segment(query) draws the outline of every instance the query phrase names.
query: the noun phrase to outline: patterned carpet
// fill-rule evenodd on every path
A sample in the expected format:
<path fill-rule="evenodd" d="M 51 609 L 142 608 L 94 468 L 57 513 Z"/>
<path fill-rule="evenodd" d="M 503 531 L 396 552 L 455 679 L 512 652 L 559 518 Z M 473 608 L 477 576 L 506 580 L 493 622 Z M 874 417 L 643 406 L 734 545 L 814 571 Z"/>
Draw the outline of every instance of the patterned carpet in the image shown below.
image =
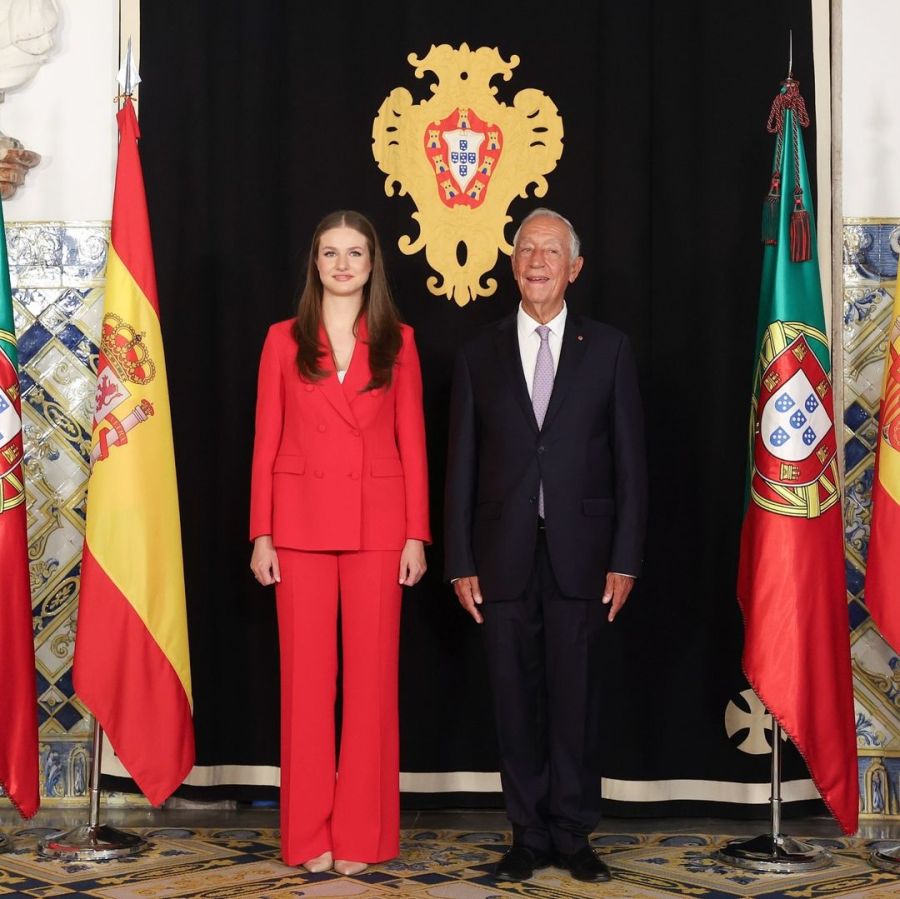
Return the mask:
<path fill-rule="evenodd" d="M 870 867 L 866 857 L 878 843 L 854 838 L 810 840 L 833 851 L 835 863 L 830 869 L 801 875 L 757 875 L 720 864 L 711 855 L 729 837 L 694 834 L 597 834 L 592 840 L 613 870 L 614 881 L 600 885 L 580 884 L 555 867 L 542 870 L 528 884 L 495 884 L 489 873 L 509 839 L 508 833 L 449 830 L 404 830 L 399 858 L 372 868 L 357 877 L 342 877 L 331 872 L 314 875 L 283 865 L 278 858 L 278 831 L 258 829 L 229 829 L 137 828 L 150 844 L 148 852 L 130 859 L 102 863 L 64 862 L 39 858 L 34 849 L 37 839 L 53 831 L 43 828 L 5 829 L 15 842 L 12 852 L 0 855 L 0 896 L 35 897 L 103 897 L 107 899 L 281 899 L 285 897 L 368 897 L 416 896 L 425 899 L 504 899 L 512 896 L 548 899 L 607 896 L 628 899 L 680 896 L 714 899 L 745 897 L 816 899 L 823 897 L 863 897 L 867 899 L 900 898 L 900 877 Z"/>

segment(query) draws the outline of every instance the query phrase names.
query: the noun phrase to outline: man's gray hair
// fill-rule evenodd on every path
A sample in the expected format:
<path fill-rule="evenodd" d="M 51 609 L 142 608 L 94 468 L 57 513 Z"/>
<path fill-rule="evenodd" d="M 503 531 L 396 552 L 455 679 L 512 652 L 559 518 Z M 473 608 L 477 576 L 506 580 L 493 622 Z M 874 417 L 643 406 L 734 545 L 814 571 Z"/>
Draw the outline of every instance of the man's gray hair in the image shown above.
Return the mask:
<path fill-rule="evenodd" d="M 569 220 L 557 212 L 548 208 L 541 207 L 532 211 L 523 219 L 514 235 L 513 242 L 513 248 L 517 246 L 519 237 L 522 229 L 528 221 L 536 217 L 549 217 L 561 221 L 567 228 L 569 235 L 570 257 L 570 262 L 573 262 L 579 256 L 580 246 L 580 240 L 573 226 Z"/>

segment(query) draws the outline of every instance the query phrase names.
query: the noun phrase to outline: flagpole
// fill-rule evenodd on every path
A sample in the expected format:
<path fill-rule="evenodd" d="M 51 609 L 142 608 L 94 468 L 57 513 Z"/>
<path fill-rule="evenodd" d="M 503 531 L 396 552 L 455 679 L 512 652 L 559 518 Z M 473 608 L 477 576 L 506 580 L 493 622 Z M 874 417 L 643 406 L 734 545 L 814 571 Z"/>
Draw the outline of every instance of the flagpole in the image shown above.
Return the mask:
<path fill-rule="evenodd" d="M 70 830 L 43 838 L 38 842 L 37 851 L 40 856 L 48 858 L 58 858 L 67 860 L 102 861 L 126 857 L 140 853 L 149 845 L 137 834 L 99 823 L 100 787 L 100 776 L 102 752 L 102 728 L 94 718 L 92 746 L 93 755 L 89 787 L 90 802 L 89 823 Z"/>
<path fill-rule="evenodd" d="M 92 763 L 89 787 L 89 823 L 63 833 L 58 833 L 42 839 L 38 842 L 37 853 L 43 857 L 71 860 L 102 861 L 126 857 L 140 853 L 148 846 L 147 842 L 136 833 L 123 830 L 99 823 L 101 761 L 102 757 L 102 729 L 95 715 L 93 722 L 92 751 Z M 129 37 L 125 60 L 118 77 L 122 92 L 117 100 L 129 98 L 140 79 L 133 61 L 132 43 Z"/>
<path fill-rule="evenodd" d="M 770 832 L 747 840 L 731 841 L 713 854 L 717 859 L 739 868 L 761 873 L 781 873 L 790 874 L 820 869 L 830 866 L 833 862 L 831 855 L 824 848 L 800 841 L 781 833 L 781 749 L 782 733 L 780 725 L 772 716 L 772 754 L 770 808 Z"/>

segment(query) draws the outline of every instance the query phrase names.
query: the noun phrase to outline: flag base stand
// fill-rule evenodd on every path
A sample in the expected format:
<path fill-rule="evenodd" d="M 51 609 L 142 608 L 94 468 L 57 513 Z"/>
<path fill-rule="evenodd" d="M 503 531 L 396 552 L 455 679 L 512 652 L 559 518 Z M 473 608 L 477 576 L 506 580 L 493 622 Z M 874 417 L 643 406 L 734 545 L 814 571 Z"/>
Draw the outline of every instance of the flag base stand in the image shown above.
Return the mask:
<path fill-rule="evenodd" d="M 144 839 L 136 834 L 99 823 L 100 767 L 102 748 L 102 732 L 96 718 L 93 727 L 93 754 L 90 785 L 90 812 L 89 823 L 65 832 L 42 838 L 37 844 L 37 852 L 40 857 L 87 861 L 104 861 L 131 856 L 143 851 L 148 845 Z"/>
<path fill-rule="evenodd" d="M 39 842 L 37 851 L 40 857 L 87 861 L 104 861 L 126 857 L 139 853 L 148 845 L 139 835 L 102 824 L 94 826 L 89 824 L 77 827 L 64 833 L 44 838 Z"/>
<path fill-rule="evenodd" d="M 830 866 L 833 862 L 830 854 L 822 848 L 782 835 L 766 834 L 742 841 L 733 841 L 715 853 L 716 858 L 738 868 L 765 873 L 795 873 L 816 870 Z"/>
<path fill-rule="evenodd" d="M 713 854 L 716 859 L 741 869 L 765 873 L 781 873 L 790 874 L 820 869 L 834 864 L 831 854 L 823 848 L 780 834 L 781 811 L 781 728 L 773 715 L 772 738 L 772 764 L 770 804 L 771 810 L 771 832 L 748 840 L 731 841 Z"/>
<path fill-rule="evenodd" d="M 879 849 L 872 852 L 870 856 L 870 863 L 879 869 L 896 874 L 900 874 L 900 845 L 889 849 Z"/>

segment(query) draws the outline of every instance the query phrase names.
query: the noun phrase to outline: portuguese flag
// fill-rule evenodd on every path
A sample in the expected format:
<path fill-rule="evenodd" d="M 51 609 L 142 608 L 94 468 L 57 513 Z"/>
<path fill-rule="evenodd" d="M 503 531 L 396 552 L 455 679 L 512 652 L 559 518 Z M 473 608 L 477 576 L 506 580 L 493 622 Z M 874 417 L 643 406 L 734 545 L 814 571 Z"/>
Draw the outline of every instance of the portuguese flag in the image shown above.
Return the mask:
<path fill-rule="evenodd" d="M 138 125 L 130 97 L 118 115 L 120 133 L 95 405 L 85 540 L 73 678 L 78 696 L 97 719 L 126 769 L 153 805 L 161 804 L 183 781 L 195 761 L 191 685 L 178 500 L 168 391 L 148 216 L 138 147 Z"/>
<path fill-rule="evenodd" d="M 24 817 L 32 817 L 39 808 L 38 746 L 36 683 L 27 535 L 26 502 L 22 464 L 23 452 L 21 405 L 17 367 L 17 354 L 3 214 L 0 204 L 0 627 L 3 633 L 0 648 L 0 785 Z"/>
<path fill-rule="evenodd" d="M 740 549 L 738 599 L 745 619 L 744 670 L 751 686 L 799 750 L 825 803 L 847 834 L 856 831 L 858 812 L 857 767 L 841 512 L 829 347 L 826 333 L 808 176 L 800 127 L 809 122 L 797 82 L 788 78 L 774 102 L 768 128 L 777 135 L 772 183 L 763 214 L 764 255 L 750 419 L 748 486 Z"/>
<path fill-rule="evenodd" d="M 900 545 L 900 278 L 898 278 L 889 333 L 879 420 L 879 438 L 876 451 L 876 466 L 872 492 L 872 515 L 865 584 L 865 603 L 882 634 L 896 652 L 900 653 L 900 579 L 898 575 L 896 561 Z"/>

